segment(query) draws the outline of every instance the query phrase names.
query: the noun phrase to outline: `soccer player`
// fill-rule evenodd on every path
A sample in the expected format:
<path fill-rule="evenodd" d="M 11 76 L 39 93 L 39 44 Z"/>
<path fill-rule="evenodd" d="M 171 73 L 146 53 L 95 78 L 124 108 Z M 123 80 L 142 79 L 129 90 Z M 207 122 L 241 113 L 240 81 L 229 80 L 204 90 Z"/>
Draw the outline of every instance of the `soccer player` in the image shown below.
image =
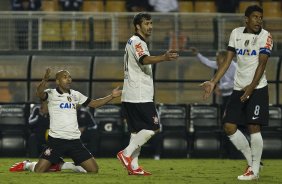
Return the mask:
<path fill-rule="evenodd" d="M 237 65 L 233 60 L 232 60 L 230 65 L 226 72 L 222 77 L 219 82 L 219 86 L 218 84 L 214 92 L 219 96 L 222 96 L 222 111 L 224 111 L 227 103 L 232 93 L 234 85 L 234 77 Z M 212 60 L 210 60 L 199 52 L 197 48 L 193 47 L 190 48 L 193 54 L 198 58 L 200 62 L 209 67 L 216 70 L 218 69 L 220 65 L 222 65 L 223 62 L 227 54 L 227 51 L 223 50 L 217 51 L 216 56 L 216 61 Z"/>
<path fill-rule="evenodd" d="M 117 157 L 126 168 L 128 170 L 128 174 L 133 175 L 151 175 L 151 173 L 147 172 L 140 167 L 138 163 L 138 158 L 141 148 L 153 135 L 159 131 L 160 126 L 158 116 L 153 99 L 154 91 L 152 69 L 152 65 L 160 62 L 176 60 L 178 57 L 178 53 L 173 50 L 168 50 L 165 54 L 157 56 L 150 56 L 146 42 L 151 34 L 153 26 L 151 15 L 147 13 L 139 13 L 134 16 L 133 22 L 136 32 L 128 41 L 125 48 L 124 63 L 124 82 L 122 96 L 122 108 L 131 136 L 129 145 L 123 150 L 118 153 Z"/>
<path fill-rule="evenodd" d="M 265 69 L 269 55 L 270 56 L 273 44 L 271 34 L 262 28 L 263 16 L 263 9 L 256 5 L 247 7 L 245 14 L 245 18 L 246 26 L 236 28 L 232 31 L 229 42 L 227 56 L 223 64 L 219 68 L 214 77 L 209 81 L 204 82 L 202 86 L 205 92 L 203 97 L 206 98 L 212 93 L 215 85 L 224 74 L 228 68 L 235 54 L 237 55 L 237 59 L 238 65 L 235 76 L 234 90 L 231 96 L 230 101 L 227 105 L 224 117 L 223 116 L 224 129 L 230 140 L 234 144 L 236 148 L 242 152 L 246 159 L 248 165 L 244 175 L 237 176 L 239 180 L 254 180 L 259 178 L 259 172 L 261 157 L 263 149 L 263 140 L 261 134 L 261 126 L 268 124 L 268 108 L 269 104 L 268 95 L 268 88 L 265 73 Z M 242 132 L 236 126 L 241 124 L 247 125 L 250 135 L 250 144 Z"/>
<path fill-rule="evenodd" d="M 55 77 L 57 88 L 53 89 L 45 89 L 50 76 L 51 69 L 48 67 L 43 79 L 37 87 L 37 94 L 40 99 L 44 101 L 47 100 L 50 119 L 50 127 L 47 146 L 41 155 L 39 161 L 30 163 L 31 165 L 22 164 L 24 169 L 28 169 L 35 172 L 47 172 L 51 165 L 59 163 L 61 157 L 65 155 L 70 156 L 76 165 L 79 165 L 89 173 L 98 173 L 98 166 L 93 156 L 82 144 L 80 138 L 81 133 L 78 126 L 77 117 L 77 109 L 78 105 L 87 106 L 94 108 L 100 107 L 115 98 L 121 96 L 122 91 L 117 88 L 114 89 L 111 94 L 105 97 L 93 100 L 70 88 L 72 81 L 70 73 L 65 70 L 58 71 Z"/>

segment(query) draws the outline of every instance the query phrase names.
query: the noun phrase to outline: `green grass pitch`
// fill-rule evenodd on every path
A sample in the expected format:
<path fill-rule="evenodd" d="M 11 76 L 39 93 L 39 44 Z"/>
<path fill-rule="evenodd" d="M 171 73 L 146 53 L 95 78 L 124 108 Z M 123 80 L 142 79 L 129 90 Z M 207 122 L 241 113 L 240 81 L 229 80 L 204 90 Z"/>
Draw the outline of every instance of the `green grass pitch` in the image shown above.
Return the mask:
<path fill-rule="evenodd" d="M 140 165 L 144 166 L 144 169 L 152 172 L 153 176 L 128 176 L 126 171 L 122 167 L 120 163 L 117 159 L 111 159 L 97 158 L 97 161 L 100 167 L 99 174 L 86 174 L 74 173 L 71 171 L 67 171 L 52 173 L 48 173 L 38 174 L 25 171 L 25 172 L 10 173 L 8 170 L 13 163 L 25 160 L 22 158 L 0 158 L 0 184 L 113 184 L 162 184 L 176 184 L 180 183 L 191 184 L 244 184 L 248 183 L 267 184 L 282 184 L 282 160 L 263 160 L 264 166 L 260 174 L 260 179 L 257 181 L 238 181 L 236 176 L 242 174 L 246 166 L 246 162 L 242 160 L 214 159 L 162 159 L 158 161 L 151 159 L 140 159 Z"/>

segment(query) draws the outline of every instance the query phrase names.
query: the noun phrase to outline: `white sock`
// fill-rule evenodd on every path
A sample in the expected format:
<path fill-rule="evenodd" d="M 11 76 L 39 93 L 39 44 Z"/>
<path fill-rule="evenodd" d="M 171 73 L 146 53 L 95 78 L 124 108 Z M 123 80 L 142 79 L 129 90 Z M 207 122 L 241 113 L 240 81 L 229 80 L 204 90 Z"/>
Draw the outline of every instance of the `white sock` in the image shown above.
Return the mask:
<path fill-rule="evenodd" d="M 237 131 L 232 135 L 230 135 L 228 136 L 230 140 L 238 150 L 242 152 L 246 159 L 249 166 L 252 166 L 252 155 L 250 146 L 248 141 L 241 131 L 237 129 Z"/>
<path fill-rule="evenodd" d="M 129 144 L 124 150 L 124 155 L 127 157 L 132 156 L 132 153 L 138 148 L 145 144 L 155 133 L 155 132 L 151 130 L 147 130 L 143 129 L 137 133 L 132 139 Z"/>
<path fill-rule="evenodd" d="M 131 166 L 133 170 L 139 169 L 137 168 L 139 167 L 138 160 L 138 156 L 140 155 L 141 147 L 138 148 L 133 152 L 131 156 L 132 158 Z M 136 135 L 137 134 L 131 134 L 130 142 L 132 142 L 132 141 Z"/>
<path fill-rule="evenodd" d="M 36 166 L 37 162 L 33 162 L 27 161 L 25 165 L 25 170 L 27 170 L 33 172 L 34 172 L 35 164 Z"/>
<path fill-rule="evenodd" d="M 252 159 L 253 157 L 252 164 L 252 168 L 255 175 L 257 176 L 259 172 L 260 164 L 263 148 L 263 140 L 260 132 L 258 132 L 250 135 L 251 139 L 251 145 Z"/>
<path fill-rule="evenodd" d="M 135 170 L 139 168 L 138 159 L 139 156 L 141 151 L 141 147 L 138 148 L 133 152 L 131 158 L 132 156 L 132 160 L 131 165 L 133 170 Z"/>
<path fill-rule="evenodd" d="M 75 165 L 71 162 L 64 162 L 61 166 L 61 170 L 71 170 L 75 172 L 79 172 L 86 173 L 88 172 L 83 168 L 81 166 L 77 166 Z"/>

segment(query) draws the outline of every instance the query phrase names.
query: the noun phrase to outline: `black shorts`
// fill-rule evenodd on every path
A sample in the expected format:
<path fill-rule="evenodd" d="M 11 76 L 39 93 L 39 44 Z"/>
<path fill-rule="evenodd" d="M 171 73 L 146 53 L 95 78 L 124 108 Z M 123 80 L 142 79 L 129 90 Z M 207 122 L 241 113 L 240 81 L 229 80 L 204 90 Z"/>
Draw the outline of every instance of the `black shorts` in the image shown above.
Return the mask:
<path fill-rule="evenodd" d="M 244 94 L 244 91 L 240 91 L 234 90 L 226 107 L 226 109 L 223 116 L 223 123 L 233 123 L 239 125 L 254 124 L 258 124 L 264 126 L 268 125 L 269 109 L 269 105 L 268 86 L 262 88 L 253 90 L 253 93 L 247 101 L 243 102 L 240 101 L 240 97 Z"/>
<path fill-rule="evenodd" d="M 149 130 L 153 130 L 154 131 L 159 129 L 160 127 L 159 120 L 155 105 L 153 102 L 141 103 L 136 103 L 122 102 L 122 109 L 123 115 L 126 121 L 128 126 L 129 132 L 133 133 L 134 132 L 138 132 L 143 129 Z"/>
<path fill-rule="evenodd" d="M 49 161 L 53 164 L 59 163 L 61 161 L 61 157 L 65 156 L 69 156 L 74 162 L 74 163 L 78 165 L 83 162 L 93 157 L 92 155 L 81 142 L 80 139 L 70 140 L 55 138 L 48 136 L 48 140 L 46 148 L 45 148 L 40 156 L 40 158 L 45 159 Z"/>

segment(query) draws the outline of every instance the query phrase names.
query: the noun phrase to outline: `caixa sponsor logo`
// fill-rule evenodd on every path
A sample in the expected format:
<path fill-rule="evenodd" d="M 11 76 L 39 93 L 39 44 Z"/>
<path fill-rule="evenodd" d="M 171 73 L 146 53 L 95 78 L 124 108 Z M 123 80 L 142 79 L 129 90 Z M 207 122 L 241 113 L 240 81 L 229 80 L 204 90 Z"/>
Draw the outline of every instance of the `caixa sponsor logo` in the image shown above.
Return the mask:
<path fill-rule="evenodd" d="M 72 103 L 62 103 L 58 106 L 62 109 L 76 109 L 76 105 Z"/>
<path fill-rule="evenodd" d="M 240 55 L 247 55 L 252 56 L 255 55 L 253 56 L 257 55 L 257 54 L 256 50 L 242 49 L 236 49 L 237 54 Z"/>

